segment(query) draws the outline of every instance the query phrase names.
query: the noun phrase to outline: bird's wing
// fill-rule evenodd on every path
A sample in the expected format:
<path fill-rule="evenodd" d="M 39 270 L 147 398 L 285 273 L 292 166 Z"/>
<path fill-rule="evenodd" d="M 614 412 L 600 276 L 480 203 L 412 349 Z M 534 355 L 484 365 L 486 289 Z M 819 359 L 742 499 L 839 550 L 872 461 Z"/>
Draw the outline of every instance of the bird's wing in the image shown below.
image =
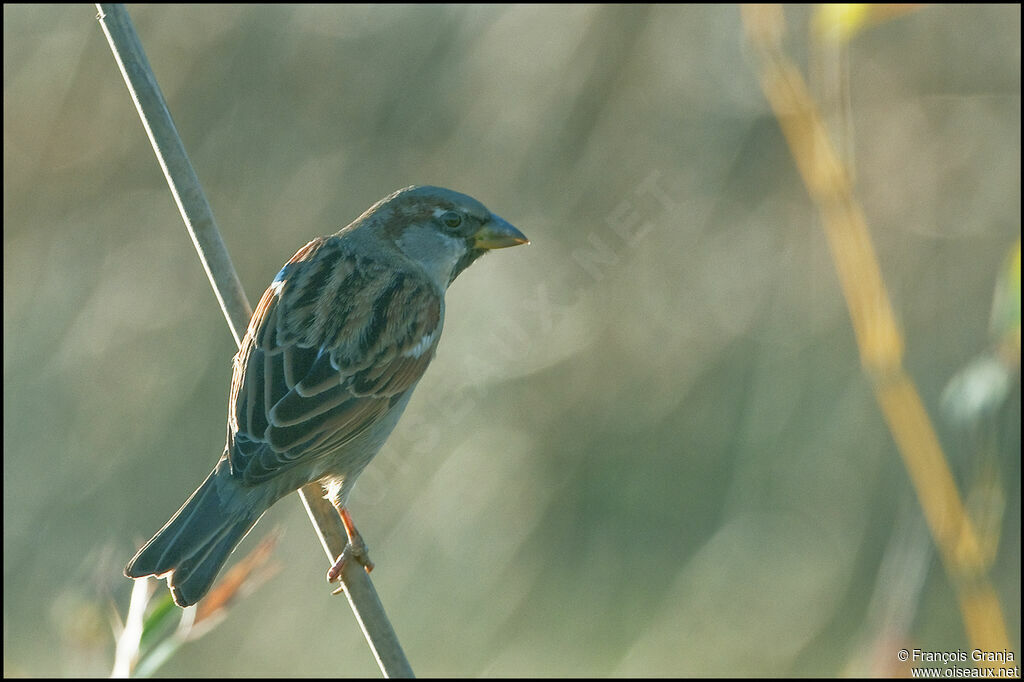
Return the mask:
<path fill-rule="evenodd" d="M 433 356 L 441 328 L 441 298 L 424 276 L 354 252 L 339 237 L 318 238 L 296 252 L 261 298 L 235 360 L 229 407 L 229 456 L 233 470 L 251 484 L 263 481 L 296 464 L 340 448 L 369 428 L 409 391 L 420 379 Z"/>

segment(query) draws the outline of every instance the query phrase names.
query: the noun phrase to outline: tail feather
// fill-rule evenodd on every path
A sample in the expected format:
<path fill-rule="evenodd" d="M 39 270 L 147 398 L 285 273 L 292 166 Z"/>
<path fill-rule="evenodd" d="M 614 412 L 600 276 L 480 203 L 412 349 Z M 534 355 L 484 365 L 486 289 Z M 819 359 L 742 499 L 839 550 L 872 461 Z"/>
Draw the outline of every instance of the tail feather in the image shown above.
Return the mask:
<path fill-rule="evenodd" d="M 224 529 L 223 533 L 209 541 L 202 552 L 196 554 L 189 560 L 177 567 L 172 574 L 169 584 L 174 600 L 179 606 L 186 606 L 195 603 L 207 593 L 230 554 L 255 523 L 239 522 Z"/>
<path fill-rule="evenodd" d="M 138 578 L 150 575 L 161 577 L 166 576 L 175 602 L 182 607 L 194 604 L 207 593 L 233 549 L 255 524 L 265 508 L 254 510 L 245 505 L 246 497 L 226 488 L 240 485 L 230 477 L 226 462 L 222 461 L 163 528 L 145 545 L 127 565 L 124 572 L 127 577 Z"/>

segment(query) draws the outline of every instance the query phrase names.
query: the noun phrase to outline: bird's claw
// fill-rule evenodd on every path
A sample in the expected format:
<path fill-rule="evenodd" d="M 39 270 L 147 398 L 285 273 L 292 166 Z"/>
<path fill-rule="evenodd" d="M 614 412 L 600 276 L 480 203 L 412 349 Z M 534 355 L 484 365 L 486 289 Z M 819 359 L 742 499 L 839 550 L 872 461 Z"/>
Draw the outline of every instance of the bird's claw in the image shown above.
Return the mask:
<path fill-rule="evenodd" d="M 366 544 L 358 534 L 355 541 L 350 540 L 346 545 L 344 549 L 327 573 L 327 580 L 332 583 L 338 581 L 342 573 L 347 562 L 350 560 L 356 561 L 363 566 L 368 574 L 374 569 L 374 564 L 369 558 Z M 334 593 L 335 595 L 343 589 L 339 587 Z"/>

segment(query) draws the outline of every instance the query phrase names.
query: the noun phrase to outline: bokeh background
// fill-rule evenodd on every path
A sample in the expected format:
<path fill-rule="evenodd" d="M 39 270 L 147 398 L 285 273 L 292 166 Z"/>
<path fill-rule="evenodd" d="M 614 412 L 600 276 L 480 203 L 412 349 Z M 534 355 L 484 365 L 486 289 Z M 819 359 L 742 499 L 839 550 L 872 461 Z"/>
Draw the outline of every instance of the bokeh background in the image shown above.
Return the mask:
<path fill-rule="evenodd" d="M 252 302 L 299 245 L 339 228 L 393 189 L 416 183 L 444 185 L 473 195 L 528 234 L 533 245 L 491 255 L 462 275 L 449 292 L 445 337 L 401 424 L 358 485 L 350 503 L 377 564 L 373 579 L 414 668 L 420 676 L 823 675 L 893 673 L 897 648 L 970 649 L 954 593 L 932 547 L 905 470 L 865 377 L 820 222 L 763 95 L 736 6 L 130 6 L 130 10 Z M 112 612 L 125 613 L 131 587 L 120 568 L 204 478 L 221 451 L 233 344 L 90 6 L 4 5 L 4 671 L 6 675 L 104 675 L 113 663 Z M 1014 647 L 1020 643 L 1020 370 L 999 403 L 969 428 L 942 418 L 948 382 L 992 349 L 989 315 L 1000 268 L 1020 234 L 1020 6 L 934 6 L 863 28 L 840 53 L 844 145 L 907 344 L 906 358 L 964 494 L 982 477 L 997 549 L 991 569 Z M 277 575 L 233 605 L 224 622 L 167 662 L 161 674 L 257 676 L 378 674 L 344 599 L 328 596 L 324 556 L 296 497 L 274 506 L 236 554 L 278 525 Z M 819 86 L 834 66 L 813 46 L 811 7 L 790 7 L 786 47 Z"/>

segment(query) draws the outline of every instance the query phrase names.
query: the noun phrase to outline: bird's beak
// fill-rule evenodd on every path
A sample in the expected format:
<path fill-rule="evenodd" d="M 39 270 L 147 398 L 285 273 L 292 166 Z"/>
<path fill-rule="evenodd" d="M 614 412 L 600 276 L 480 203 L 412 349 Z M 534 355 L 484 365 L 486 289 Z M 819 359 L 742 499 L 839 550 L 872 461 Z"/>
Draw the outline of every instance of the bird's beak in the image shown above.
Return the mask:
<path fill-rule="evenodd" d="M 519 230 L 497 215 L 491 214 L 490 219 L 482 225 L 480 229 L 473 236 L 473 244 L 476 249 L 493 249 L 509 247 L 529 243 L 529 240 Z"/>

